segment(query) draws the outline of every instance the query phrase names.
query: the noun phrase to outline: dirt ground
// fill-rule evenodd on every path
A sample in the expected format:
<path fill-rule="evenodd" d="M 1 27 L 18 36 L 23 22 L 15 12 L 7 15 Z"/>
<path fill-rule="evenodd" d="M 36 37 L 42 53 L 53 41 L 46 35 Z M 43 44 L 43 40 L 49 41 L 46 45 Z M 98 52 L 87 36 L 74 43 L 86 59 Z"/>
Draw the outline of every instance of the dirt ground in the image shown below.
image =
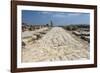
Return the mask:
<path fill-rule="evenodd" d="M 28 42 L 24 48 L 23 47 L 21 52 L 22 56 L 21 58 L 22 62 L 36 62 L 51 61 L 58 61 L 73 60 L 84 60 L 89 59 L 89 43 L 88 43 L 83 40 L 82 40 L 78 37 L 74 35 L 68 31 L 67 31 L 60 27 L 53 27 L 52 29 L 45 34 L 39 39 L 34 42 L 29 43 Z"/>

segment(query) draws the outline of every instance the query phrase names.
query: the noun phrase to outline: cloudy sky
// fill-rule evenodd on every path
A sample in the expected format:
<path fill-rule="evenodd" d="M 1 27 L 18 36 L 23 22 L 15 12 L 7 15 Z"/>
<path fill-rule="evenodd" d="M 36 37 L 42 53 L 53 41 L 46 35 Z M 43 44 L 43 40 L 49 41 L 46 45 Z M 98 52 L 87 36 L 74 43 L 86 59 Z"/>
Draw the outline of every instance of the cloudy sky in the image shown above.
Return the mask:
<path fill-rule="evenodd" d="M 88 13 L 80 13 L 76 12 L 78 13 L 72 12 L 60 12 L 46 11 L 34 11 L 26 10 L 22 10 L 22 21 L 23 23 L 34 24 L 47 24 L 51 21 L 52 21 L 54 25 L 60 25 L 75 24 L 89 24 L 90 22 L 90 14 Z"/>

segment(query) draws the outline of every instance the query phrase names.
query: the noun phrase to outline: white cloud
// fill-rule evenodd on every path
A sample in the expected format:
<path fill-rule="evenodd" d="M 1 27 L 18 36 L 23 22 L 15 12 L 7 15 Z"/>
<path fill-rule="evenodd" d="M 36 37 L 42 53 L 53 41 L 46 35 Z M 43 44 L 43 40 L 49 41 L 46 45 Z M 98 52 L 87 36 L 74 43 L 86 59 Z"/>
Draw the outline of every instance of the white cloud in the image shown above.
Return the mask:
<path fill-rule="evenodd" d="M 82 14 L 80 13 L 70 13 L 66 15 L 70 16 L 78 16 Z"/>
<path fill-rule="evenodd" d="M 64 13 L 57 13 L 52 15 L 54 17 L 64 17 L 68 14 Z"/>
<path fill-rule="evenodd" d="M 42 11 L 44 12 L 40 12 L 40 14 L 52 14 L 52 12 Z"/>
<path fill-rule="evenodd" d="M 63 17 L 76 16 L 80 16 L 82 14 L 80 13 L 57 13 L 52 15 L 54 16 L 52 17 Z"/>
<path fill-rule="evenodd" d="M 40 14 L 44 14 L 51 15 L 53 17 L 66 17 L 69 16 L 67 17 L 72 16 L 78 16 L 82 14 L 80 13 L 70 13 L 60 12 L 62 13 L 58 12 L 54 12 L 42 11 L 44 12 L 40 12 Z"/>
<path fill-rule="evenodd" d="M 65 17 L 65 15 L 55 14 L 57 15 L 53 15 L 53 17 Z"/>

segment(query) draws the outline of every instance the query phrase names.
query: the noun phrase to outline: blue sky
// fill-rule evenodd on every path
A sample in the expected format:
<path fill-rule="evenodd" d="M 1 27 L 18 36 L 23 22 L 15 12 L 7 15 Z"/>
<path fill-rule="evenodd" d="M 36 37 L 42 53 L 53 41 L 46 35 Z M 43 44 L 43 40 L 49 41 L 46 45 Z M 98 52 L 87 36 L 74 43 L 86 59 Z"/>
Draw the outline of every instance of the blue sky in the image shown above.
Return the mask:
<path fill-rule="evenodd" d="M 25 23 L 32 24 L 36 24 L 34 25 L 39 24 L 39 25 L 42 24 L 47 24 L 51 21 L 52 21 L 54 25 L 60 25 L 75 24 L 89 24 L 90 22 L 90 14 L 88 13 L 80 13 L 76 12 L 78 13 L 72 12 L 60 12 L 46 11 L 36 11 L 26 10 L 22 10 L 22 22 Z"/>

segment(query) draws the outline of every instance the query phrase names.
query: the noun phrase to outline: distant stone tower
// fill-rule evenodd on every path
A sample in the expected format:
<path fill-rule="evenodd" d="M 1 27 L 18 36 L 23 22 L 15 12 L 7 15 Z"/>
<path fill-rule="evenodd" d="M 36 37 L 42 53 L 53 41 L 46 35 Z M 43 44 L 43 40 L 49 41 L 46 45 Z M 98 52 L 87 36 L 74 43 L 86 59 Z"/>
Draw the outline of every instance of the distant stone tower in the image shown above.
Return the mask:
<path fill-rule="evenodd" d="M 51 19 L 50 24 L 50 26 L 53 27 L 53 23 Z"/>
<path fill-rule="evenodd" d="M 49 23 L 49 27 L 53 27 L 53 24 L 52 19 Z"/>

